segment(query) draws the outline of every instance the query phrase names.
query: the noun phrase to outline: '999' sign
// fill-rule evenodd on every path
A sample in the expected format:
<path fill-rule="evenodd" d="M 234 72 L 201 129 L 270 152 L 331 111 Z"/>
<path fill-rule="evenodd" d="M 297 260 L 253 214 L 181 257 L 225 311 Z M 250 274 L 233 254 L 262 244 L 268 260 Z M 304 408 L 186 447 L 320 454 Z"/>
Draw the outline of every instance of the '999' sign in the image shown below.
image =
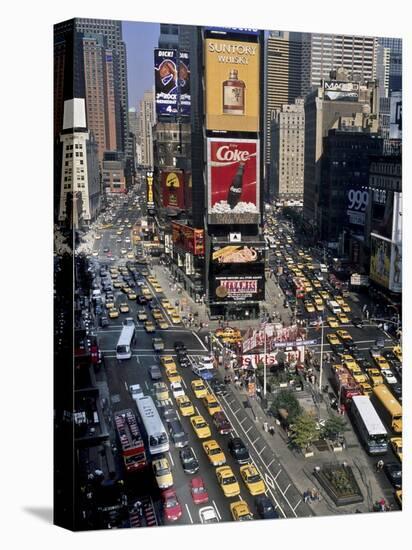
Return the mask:
<path fill-rule="evenodd" d="M 365 212 L 368 202 L 369 195 L 368 191 L 356 190 L 352 189 L 348 191 L 348 210 L 354 210 L 358 212 Z"/>

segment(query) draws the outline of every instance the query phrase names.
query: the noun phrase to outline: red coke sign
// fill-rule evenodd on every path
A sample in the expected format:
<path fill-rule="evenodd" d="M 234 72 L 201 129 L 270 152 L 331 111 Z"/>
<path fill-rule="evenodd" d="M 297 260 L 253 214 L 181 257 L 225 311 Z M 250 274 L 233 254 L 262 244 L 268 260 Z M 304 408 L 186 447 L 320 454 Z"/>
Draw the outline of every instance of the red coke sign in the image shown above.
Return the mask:
<path fill-rule="evenodd" d="M 259 169 L 259 141 L 251 139 L 239 139 L 211 138 L 207 140 L 208 154 L 208 208 L 209 224 L 254 224 L 260 222 L 260 192 Z"/>

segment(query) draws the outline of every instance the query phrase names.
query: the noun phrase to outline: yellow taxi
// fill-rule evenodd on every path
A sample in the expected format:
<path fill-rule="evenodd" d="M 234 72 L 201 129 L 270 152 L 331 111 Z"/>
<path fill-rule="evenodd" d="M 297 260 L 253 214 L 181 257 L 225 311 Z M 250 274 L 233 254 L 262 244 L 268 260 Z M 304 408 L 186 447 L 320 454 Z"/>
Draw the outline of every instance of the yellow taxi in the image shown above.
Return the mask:
<path fill-rule="evenodd" d="M 113 300 L 108 300 L 105 305 L 107 310 L 109 310 L 115 307 L 114 302 Z"/>
<path fill-rule="evenodd" d="M 339 320 L 342 324 L 348 324 L 350 323 L 350 319 L 347 317 L 345 313 L 337 313 L 337 316 Z"/>
<path fill-rule="evenodd" d="M 173 484 L 173 478 L 170 466 L 167 458 L 164 457 L 154 460 L 152 464 L 153 470 L 157 484 L 160 489 L 165 489 L 171 487 Z"/>
<path fill-rule="evenodd" d="M 169 326 L 165 319 L 162 317 L 157 320 L 157 325 L 160 329 L 164 330 L 168 329 Z"/>
<path fill-rule="evenodd" d="M 342 341 L 351 341 L 353 340 L 350 334 L 345 330 L 342 329 L 337 331 L 337 334 Z"/>
<path fill-rule="evenodd" d="M 323 288 L 322 287 L 321 283 L 319 281 L 315 280 L 312 284 L 313 284 L 314 288 L 319 289 Z"/>
<path fill-rule="evenodd" d="M 159 285 L 155 285 L 154 283 L 153 287 L 156 293 L 159 294 L 163 293 L 163 290 L 161 286 Z"/>
<path fill-rule="evenodd" d="M 116 270 L 116 272 L 111 273 L 111 276 L 112 280 L 116 280 L 119 276 L 119 274 Z"/>
<path fill-rule="evenodd" d="M 158 282 L 156 278 L 157 277 L 155 277 L 151 275 L 147 277 L 147 279 L 150 283 L 155 284 L 155 283 L 158 284 Z"/>
<path fill-rule="evenodd" d="M 152 311 L 152 315 L 155 320 L 159 320 L 159 319 L 163 318 L 163 316 L 161 310 L 157 308 L 154 308 Z"/>
<path fill-rule="evenodd" d="M 119 317 L 119 312 L 117 308 L 115 307 L 111 308 L 110 308 L 108 312 L 108 315 L 110 319 L 114 319 Z"/>
<path fill-rule="evenodd" d="M 145 321 L 144 323 L 144 327 L 147 333 L 151 333 L 155 332 L 155 326 L 153 322 L 151 321 Z"/>
<path fill-rule="evenodd" d="M 266 487 L 264 482 L 256 467 L 252 464 L 247 464 L 240 467 L 240 473 L 243 480 L 247 488 L 252 496 L 263 494 L 266 492 Z"/>
<path fill-rule="evenodd" d="M 399 346 L 394 346 L 392 350 L 395 355 L 400 362 L 402 362 L 402 351 L 401 346 L 397 345 Z"/>
<path fill-rule="evenodd" d="M 113 282 L 113 287 L 117 289 L 121 289 L 124 285 L 123 281 L 117 280 Z"/>
<path fill-rule="evenodd" d="M 392 437 L 394 438 L 390 438 L 390 443 L 394 453 L 399 459 L 402 463 L 403 450 L 402 449 L 402 437 Z"/>
<path fill-rule="evenodd" d="M 402 489 L 395 491 L 395 498 L 398 503 L 401 509 L 402 507 Z"/>
<path fill-rule="evenodd" d="M 239 500 L 230 504 L 230 508 L 232 516 L 235 521 L 244 521 L 253 520 L 253 515 L 249 508 L 247 503 L 243 500 Z"/>
<path fill-rule="evenodd" d="M 369 397 L 372 395 L 373 391 L 371 385 L 367 382 L 361 382 L 360 384 L 362 392 L 362 394 L 367 396 Z"/>
<path fill-rule="evenodd" d="M 166 369 L 166 375 L 170 383 L 179 382 L 181 382 L 181 377 L 178 373 L 176 367 L 171 366 L 167 366 Z"/>
<path fill-rule="evenodd" d="M 132 252 L 128 252 L 126 257 L 129 259 L 133 259 L 134 257 L 133 253 Z"/>
<path fill-rule="evenodd" d="M 305 300 L 304 303 L 305 308 L 308 313 L 313 313 L 315 311 L 315 307 L 313 305 L 310 301 Z"/>
<path fill-rule="evenodd" d="M 208 392 L 204 398 L 203 399 L 203 403 L 207 409 L 209 414 L 213 417 L 213 414 L 222 410 L 219 403 L 214 395 Z"/>
<path fill-rule="evenodd" d="M 366 371 L 371 381 L 373 386 L 376 386 L 384 383 L 384 381 L 382 375 L 381 375 L 379 370 L 375 368 L 368 368 L 370 369 L 366 369 Z"/>
<path fill-rule="evenodd" d="M 327 316 L 327 321 L 328 325 L 332 328 L 337 328 L 339 327 L 339 323 L 335 316 L 329 316 L 328 318 Z"/>
<path fill-rule="evenodd" d="M 141 289 L 142 294 L 146 299 L 150 300 L 152 298 L 152 294 L 151 294 L 150 290 L 142 287 L 142 291 Z"/>
<path fill-rule="evenodd" d="M 164 401 L 169 399 L 169 391 L 167 386 L 165 382 L 157 382 L 152 386 L 154 387 L 155 395 L 156 399 L 160 401 Z"/>
<path fill-rule="evenodd" d="M 137 299 L 137 295 L 136 292 L 132 291 L 131 291 L 127 293 L 127 296 L 129 300 L 135 300 Z"/>
<path fill-rule="evenodd" d="M 174 366 L 172 367 L 176 368 L 176 364 L 174 359 L 172 356 L 166 355 L 160 357 L 160 361 L 161 363 L 165 368 L 169 366 Z"/>
<path fill-rule="evenodd" d="M 361 385 L 363 384 L 367 384 L 369 387 L 372 392 L 372 389 L 369 384 L 368 382 L 368 378 L 366 374 L 362 373 L 363 372 L 359 369 L 354 372 L 352 372 L 353 377 L 356 382 Z"/>
<path fill-rule="evenodd" d="M 344 302 L 340 304 L 343 311 L 343 312 L 348 313 L 352 312 L 351 311 L 351 309 L 349 305 L 345 302 Z"/>
<path fill-rule="evenodd" d="M 240 487 L 232 470 L 229 466 L 225 465 L 217 468 L 216 471 L 216 475 L 220 486 L 225 496 L 230 498 L 231 497 L 238 496 L 240 493 Z"/>
<path fill-rule="evenodd" d="M 166 298 L 164 298 L 160 300 L 161 303 L 163 307 L 167 308 L 168 307 L 172 307 L 169 300 Z"/>
<path fill-rule="evenodd" d="M 179 314 L 173 313 L 171 316 L 171 320 L 173 324 L 177 324 L 181 323 L 181 318 Z"/>
<path fill-rule="evenodd" d="M 164 306 L 166 310 L 169 315 L 174 313 L 175 309 L 173 305 L 169 303 L 169 305 L 166 305 Z"/>
<path fill-rule="evenodd" d="M 215 440 L 209 440 L 203 443 L 203 448 L 210 462 L 214 466 L 220 466 L 226 464 L 226 459 L 225 455 L 219 445 Z"/>
<path fill-rule="evenodd" d="M 342 307 L 342 306 L 345 302 L 343 298 L 344 297 L 338 296 L 335 299 L 336 302 Z"/>
<path fill-rule="evenodd" d="M 381 356 L 374 356 L 373 359 L 378 368 L 383 369 L 390 369 L 390 366 L 385 358 Z"/>
<path fill-rule="evenodd" d="M 326 291 L 320 291 L 319 293 L 324 301 L 330 300 L 330 294 Z"/>
<path fill-rule="evenodd" d="M 203 381 L 199 379 L 198 379 L 191 381 L 191 386 L 194 393 L 196 397 L 200 399 L 206 396 L 208 392 L 206 387 Z"/>
<path fill-rule="evenodd" d="M 119 307 L 121 313 L 127 313 L 131 310 L 130 309 L 127 303 L 121 303 Z"/>
<path fill-rule="evenodd" d="M 328 339 L 329 344 L 333 345 L 337 345 L 340 344 L 340 341 L 335 333 L 330 333 L 326 335 L 327 341 Z"/>
<path fill-rule="evenodd" d="M 191 424 L 195 432 L 199 439 L 203 439 L 211 437 L 211 431 L 209 426 L 205 420 L 202 416 L 198 415 L 199 416 L 191 416 L 190 419 Z"/>
<path fill-rule="evenodd" d="M 181 395 L 176 398 L 176 401 L 182 416 L 191 416 L 195 414 L 195 410 L 193 405 L 189 398 L 185 395 Z"/>

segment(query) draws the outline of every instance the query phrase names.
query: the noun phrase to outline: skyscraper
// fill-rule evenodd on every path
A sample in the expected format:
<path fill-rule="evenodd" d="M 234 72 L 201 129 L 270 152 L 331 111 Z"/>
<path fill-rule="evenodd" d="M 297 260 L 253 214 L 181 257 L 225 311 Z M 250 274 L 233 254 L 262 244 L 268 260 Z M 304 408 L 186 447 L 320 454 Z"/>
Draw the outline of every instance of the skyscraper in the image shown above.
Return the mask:
<path fill-rule="evenodd" d="M 402 38 L 389 38 L 381 37 L 377 39 L 380 46 L 389 50 L 389 92 L 402 91 Z"/>
<path fill-rule="evenodd" d="M 155 123 L 154 96 L 154 91 L 146 91 L 143 98 L 140 102 L 139 122 L 140 140 L 142 160 L 141 164 L 147 168 L 153 169 L 153 127 Z"/>

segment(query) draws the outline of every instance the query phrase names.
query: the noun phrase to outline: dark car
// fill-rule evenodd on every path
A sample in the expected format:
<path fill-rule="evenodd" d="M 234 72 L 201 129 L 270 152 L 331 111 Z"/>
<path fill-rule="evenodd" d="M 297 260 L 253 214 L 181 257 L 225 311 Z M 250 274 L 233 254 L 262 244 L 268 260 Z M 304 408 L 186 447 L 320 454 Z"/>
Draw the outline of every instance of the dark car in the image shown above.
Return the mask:
<path fill-rule="evenodd" d="M 362 370 L 367 370 L 365 369 L 373 368 L 372 364 L 366 359 L 362 359 L 358 361 L 357 360 L 358 364 Z"/>
<path fill-rule="evenodd" d="M 145 296 L 141 295 L 138 295 L 137 298 L 137 303 L 139 303 L 141 305 L 145 305 L 147 304 L 147 300 Z"/>
<path fill-rule="evenodd" d="M 212 389 L 214 394 L 219 396 L 220 395 L 226 395 L 227 393 L 227 388 L 225 383 L 220 380 L 216 379 L 212 379 L 210 383 L 210 385 Z"/>
<path fill-rule="evenodd" d="M 177 418 L 177 420 L 173 419 L 174 420 L 168 420 L 168 427 L 171 438 L 173 442 L 176 447 L 185 447 L 189 442 L 187 433 L 185 432 L 181 423 Z"/>
<path fill-rule="evenodd" d="M 334 344 L 330 346 L 332 350 L 335 355 L 340 355 L 344 353 L 345 351 L 343 344 Z"/>
<path fill-rule="evenodd" d="M 396 384 L 392 384 L 390 388 L 391 391 L 397 400 L 401 403 L 402 403 L 402 385 L 398 383 Z"/>
<path fill-rule="evenodd" d="M 190 447 L 186 447 L 179 451 L 179 456 L 181 461 L 184 472 L 188 474 L 192 474 L 196 473 L 199 469 L 199 465 L 198 461 L 195 456 L 193 451 Z"/>
<path fill-rule="evenodd" d="M 185 351 L 188 349 L 183 341 L 175 341 L 174 343 L 174 347 L 176 351 L 184 350 Z"/>
<path fill-rule="evenodd" d="M 362 318 L 358 317 L 353 317 L 352 319 L 352 323 L 355 327 L 359 328 L 363 328 L 363 322 Z"/>
<path fill-rule="evenodd" d="M 279 518 L 279 514 L 277 513 L 271 500 L 265 495 L 260 495 L 255 498 L 255 505 L 258 516 L 262 519 L 275 519 Z"/>
<path fill-rule="evenodd" d="M 402 489 L 402 468 L 400 464 L 394 462 L 384 463 L 384 470 L 390 482 L 395 489 Z"/>
<path fill-rule="evenodd" d="M 165 405 L 165 406 L 160 407 L 160 411 L 163 418 L 168 422 L 175 421 L 173 420 L 178 420 L 177 412 L 176 411 L 173 407 L 169 405 Z"/>
<path fill-rule="evenodd" d="M 213 414 L 213 422 L 216 428 L 220 434 L 224 435 L 229 433 L 234 430 L 233 429 L 231 424 L 223 411 L 220 411 Z"/>
<path fill-rule="evenodd" d="M 180 355 L 182 356 L 178 356 L 178 359 L 180 366 L 186 368 L 190 366 L 191 364 L 191 363 L 187 355 Z"/>
<path fill-rule="evenodd" d="M 392 350 L 383 350 L 382 352 L 382 356 L 390 362 L 393 361 L 398 361 L 398 359 Z"/>
<path fill-rule="evenodd" d="M 234 459 L 240 464 L 246 463 L 250 461 L 250 457 L 249 452 L 247 448 L 243 442 L 239 437 L 235 437 L 229 441 L 228 446 L 230 452 Z"/>
<path fill-rule="evenodd" d="M 364 357 L 361 351 L 357 349 L 355 349 L 352 351 L 352 355 L 356 362 L 362 361 L 364 358 Z"/>
<path fill-rule="evenodd" d="M 102 315 L 100 318 L 100 325 L 101 327 L 105 327 L 109 325 L 109 321 L 107 317 L 108 316 Z"/>
<path fill-rule="evenodd" d="M 157 380 L 161 380 L 162 378 L 161 370 L 160 369 L 158 365 L 153 365 L 149 367 L 149 372 L 151 379 L 155 381 Z"/>
<path fill-rule="evenodd" d="M 385 346 L 385 339 L 382 337 L 375 339 L 375 346 L 376 346 L 381 349 L 383 349 Z"/>

